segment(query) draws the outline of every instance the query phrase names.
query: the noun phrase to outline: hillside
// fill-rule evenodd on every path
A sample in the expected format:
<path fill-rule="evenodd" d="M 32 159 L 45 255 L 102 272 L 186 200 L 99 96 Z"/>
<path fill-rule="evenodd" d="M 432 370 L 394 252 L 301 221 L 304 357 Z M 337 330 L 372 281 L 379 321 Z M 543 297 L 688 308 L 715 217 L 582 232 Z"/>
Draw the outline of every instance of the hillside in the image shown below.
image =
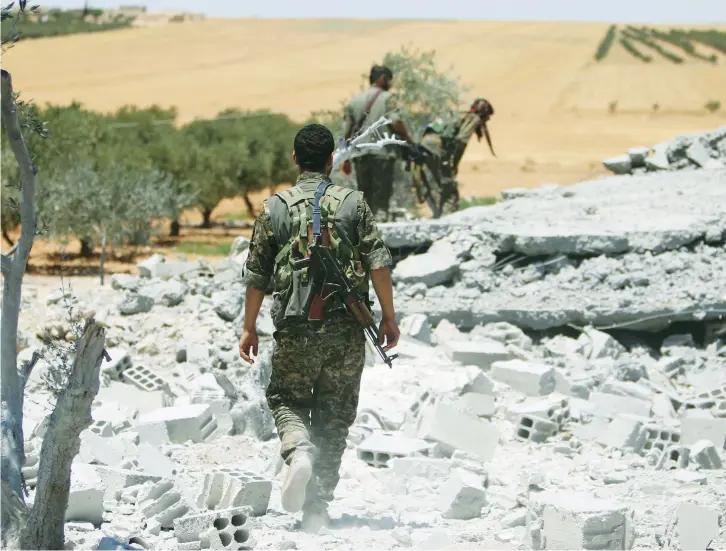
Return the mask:
<path fill-rule="evenodd" d="M 67 103 L 75 99 L 94 109 L 109 110 L 125 104 L 177 106 L 182 123 L 198 116 L 211 116 L 225 107 L 270 108 L 301 119 L 316 109 L 334 108 L 360 86 L 360 76 L 386 52 L 407 44 L 423 49 L 435 49 L 442 68 L 451 65 L 475 94 L 488 98 L 497 110 L 491 124 L 498 160 L 473 142 L 464 159 L 461 176 L 465 193 L 490 194 L 507 187 L 530 186 L 546 182 L 571 183 L 602 172 L 599 160 L 635 145 L 647 145 L 685 133 L 717 127 L 726 119 L 726 61 L 722 56 L 715 65 L 690 59 L 680 65 L 667 62 L 640 63 L 617 44 L 607 58 L 598 63 L 592 58 L 609 25 L 592 23 L 366 21 L 213 20 L 121 30 L 97 34 L 59 37 L 18 43 L 2 60 L 25 97 L 39 102 Z M 725 107 L 717 114 L 708 114 L 703 105 L 718 99 Z M 616 114 L 609 114 L 608 106 L 617 101 Z"/>

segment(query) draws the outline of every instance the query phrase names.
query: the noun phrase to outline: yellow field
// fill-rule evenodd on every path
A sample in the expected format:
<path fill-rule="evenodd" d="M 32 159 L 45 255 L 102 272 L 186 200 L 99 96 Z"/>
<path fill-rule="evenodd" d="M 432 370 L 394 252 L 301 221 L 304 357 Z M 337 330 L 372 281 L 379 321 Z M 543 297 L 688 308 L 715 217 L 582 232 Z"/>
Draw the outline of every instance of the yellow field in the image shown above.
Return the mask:
<path fill-rule="evenodd" d="M 302 119 L 314 110 L 333 108 L 361 87 L 361 75 L 386 53 L 403 45 L 436 50 L 441 68 L 451 66 L 474 94 L 488 98 L 497 110 L 490 126 L 498 158 L 492 158 L 485 145 L 472 143 L 463 161 L 461 173 L 464 194 L 491 195 L 503 188 L 551 183 L 570 183 L 604 172 L 599 161 L 633 146 L 648 145 L 685 133 L 709 129 L 726 124 L 726 58 L 714 66 L 693 60 L 678 66 L 660 58 L 648 65 L 631 57 L 617 42 L 607 59 L 597 64 L 592 58 L 608 24 L 576 23 L 369 21 L 210 20 L 21 42 L 4 56 L 4 67 L 13 73 L 15 87 L 38 103 L 80 101 L 91 109 L 112 110 L 124 104 L 177 106 L 183 122 L 198 116 L 210 116 L 227 107 L 268 108 Z M 723 106 L 720 114 L 707 114 L 704 103 L 719 99 Z M 617 113 L 608 114 L 608 104 L 618 101 Z"/>

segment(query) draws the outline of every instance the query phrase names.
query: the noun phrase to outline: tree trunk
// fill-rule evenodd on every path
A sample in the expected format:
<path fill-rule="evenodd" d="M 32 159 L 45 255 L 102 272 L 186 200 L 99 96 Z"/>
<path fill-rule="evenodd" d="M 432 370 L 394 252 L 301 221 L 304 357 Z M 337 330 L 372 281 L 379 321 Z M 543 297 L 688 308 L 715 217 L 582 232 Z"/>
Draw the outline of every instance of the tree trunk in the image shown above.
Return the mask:
<path fill-rule="evenodd" d="M 103 287 L 104 284 L 104 270 L 105 258 L 107 234 L 105 229 L 102 233 L 101 241 L 100 264 L 100 282 Z"/>
<path fill-rule="evenodd" d="M 175 219 L 171 221 L 170 234 L 171 237 L 179 237 L 180 235 L 180 224 L 178 220 L 179 219 Z"/>
<path fill-rule="evenodd" d="M 27 523 L 20 532 L 18 543 L 19 549 L 64 549 L 64 522 L 69 496 L 72 463 L 80 448 L 80 433 L 92 424 L 91 407 L 100 387 L 100 368 L 105 352 L 105 329 L 93 319 L 89 319 L 84 328 L 83 334 L 78 344 L 67 387 L 62 392 L 51 415 L 47 432 L 43 439 L 39 461 L 39 469 L 34 504 L 28 516 Z"/>
<path fill-rule="evenodd" d="M 244 201 L 250 217 L 254 218 L 256 217 L 255 210 L 252 204 L 247 192 L 244 192 L 242 196 L 242 197 Z"/>
<path fill-rule="evenodd" d="M 81 242 L 81 246 L 80 255 L 85 258 L 93 257 L 93 240 L 89 237 L 85 237 L 80 240 Z"/>
<path fill-rule="evenodd" d="M 21 129 L 17 106 L 14 100 L 11 75 L 2 69 L 0 85 L 0 115 L 14 155 L 19 165 L 21 185 L 20 196 L 20 212 L 21 232 L 13 258 L 3 255 L 1 265 L 4 278 L 3 297 L 0 321 L 0 412 L 2 419 L 2 452 L 0 466 L 0 477 L 2 481 L 2 530 L 3 539 L 12 532 L 8 529 L 13 518 L 12 511 L 24 505 L 24 500 L 21 470 L 25 461 L 22 422 L 23 393 L 26 379 L 32 366 L 28 370 L 25 377 L 17 370 L 17 334 L 22 292 L 22 282 L 36 231 L 35 189 L 37 169 L 29 154 Z"/>
<path fill-rule="evenodd" d="M 211 219 L 212 209 L 205 207 L 202 212 L 203 216 L 203 221 L 201 227 L 204 228 L 210 228 L 211 226 Z"/>

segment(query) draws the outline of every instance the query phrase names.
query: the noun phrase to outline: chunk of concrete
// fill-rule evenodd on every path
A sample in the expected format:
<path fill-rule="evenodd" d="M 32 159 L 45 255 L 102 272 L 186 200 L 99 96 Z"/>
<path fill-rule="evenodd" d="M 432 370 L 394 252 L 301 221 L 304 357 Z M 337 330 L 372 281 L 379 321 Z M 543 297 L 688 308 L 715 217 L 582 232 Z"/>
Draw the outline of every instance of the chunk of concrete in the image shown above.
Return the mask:
<path fill-rule="evenodd" d="M 683 418 L 681 422 L 682 443 L 687 446 L 695 444 L 701 440 L 708 440 L 712 442 L 718 451 L 726 449 L 726 419 L 720 418 L 705 418 L 688 416 Z"/>
<path fill-rule="evenodd" d="M 216 424 L 209 406 L 204 404 L 196 404 L 163 408 L 140 415 L 135 429 L 139 434 L 141 440 L 154 445 L 160 445 L 168 442 L 180 444 L 189 441 L 197 443 L 205 441 L 216 430 Z"/>
<path fill-rule="evenodd" d="M 148 312 L 154 307 L 154 301 L 152 298 L 139 294 L 128 292 L 130 293 L 125 294 L 118 303 L 118 310 L 123 315 L 131 315 Z"/>
<path fill-rule="evenodd" d="M 634 398 L 595 391 L 590 393 L 589 401 L 593 406 L 593 413 L 598 416 L 608 417 L 612 419 L 622 412 L 645 417 L 650 417 L 651 411 L 651 402 Z"/>
<path fill-rule="evenodd" d="M 488 374 L 483 372 L 478 372 L 470 382 L 466 383 L 462 390 L 462 395 L 468 393 L 473 393 L 492 396 L 494 395 L 494 389 L 496 384 Z"/>
<path fill-rule="evenodd" d="M 634 542 L 634 512 L 626 506 L 612 501 L 594 498 L 590 494 L 565 491 L 545 491 L 530 495 L 527 521 L 533 549 L 559 550 L 564 549 L 610 549 L 631 550 Z"/>
<path fill-rule="evenodd" d="M 81 463 L 74 463 L 72 467 L 69 497 L 65 515 L 65 521 L 88 522 L 98 526 L 102 523 L 104 510 L 103 503 L 105 490 L 103 483 L 94 466 Z"/>
<path fill-rule="evenodd" d="M 486 420 L 478 418 L 457 410 L 455 406 L 443 403 L 439 403 L 425 410 L 418 429 L 418 437 L 439 443 L 442 450 L 446 453 L 451 454 L 457 449 L 471 453 L 486 461 L 490 460 L 494 456 L 499 440 L 499 432 L 497 428 Z"/>
<path fill-rule="evenodd" d="M 690 451 L 690 458 L 699 465 L 701 469 L 722 469 L 722 461 L 718 452 L 712 442 L 708 440 L 700 440 L 691 446 Z"/>
<path fill-rule="evenodd" d="M 440 458 L 420 457 L 413 456 L 409 457 L 393 457 L 389 463 L 389 469 L 398 476 L 407 477 L 420 477 L 429 480 L 442 480 L 447 478 L 451 472 L 452 468 L 452 461 L 448 459 Z"/>
<path fill-rule="evenodd" d="M 145 442 L 141 442 L 138 446 L 138 455 L 137 460 L 140 470 L 148 474 L 165 478 L 170 478 L 176 475 L 180 471 L 179 466 L 157 448 Z"/>
<path fill-rule="evenodd" d="M 577 340 L 582 344 L 585 357 L 592 359 L 597 359 L 609 357 L 616 359 L 627 350 L 611 336 L 607 333 L 591 328 L 586 328 Z"/>
<path fill-rule="evenodd" d="M 404 317 L 399 324 L 399 328 L 402 334 L 408 335 L 425 343 L 431 344 L 432 328 L 425 314 L 415 314 Z"/>
<path fill-rule="evenodd" d="M 122 462 L 126 453 L 126 447 L 119 437 L 102 437 L 89 430 L 84 430 L 81 434 L 81 444 L 79 450 L 79 459 L 84 463 L 90 464 L 95 463 L 110 466 L 115 466 Z"/>
<path fill-rule="evenodd" d="M 494 379 L 505 383 L 514 389 L 531 396 L 542 396 L 553 393 L 556 385 L 554 368 L 548 365 L 529 362 L 521 360 L 511 360 L 509 361 L 495 361 L 491 367 L 491 374 Z"/>
<path fill-rule="evenodd" d="M 166 259 L 163 255 L 155 254 L 148 258 L 144 260 L 137 263 L 137 268 L 141 277 L 145 278 L 149 278 L 154 277 L 154 268 L 160 264 L 164 263 Z"/>
<path fill-rule="evenodd" d="M 630 158 L 632 168 L 640 168 L 645 167 L 645 160 L 648 155 L 650 151 L 650 147 L 636 147 L 628 149 L 627 153 Z"/>
<path fill-rule="evenodd" d="M 232 467 L 219 466 L 212 471 L 204 474 L 203 486 L 196 497 L 195 504 L 200 509 L 219 510 L 237 507 L 246 507 L 250 509 L 252 515 L 259 516 L 266 514 L 269 503 L 272 487 L 271 481 L 251 472 Z"/>
<path fill-rule="evenodd" d="M 629 155 L 621 155 L 609 158 L 602 161 L 605 168 L 617 175 L 630 174 L 632 167 L 631 159 Z"/>
<path fill-rule="evenodd" d="M 435 445 L 422 439 L 411 438 L 400 434 L 380 431 L 373 434 L 365 440 L 356 448 L 357 457 L 371 466 L 380 467 L 388 466 L 389 461 L 395 457 L 405 457 L 415 455 L 423 455 L 428 456 Z"/>
<path fill-rule="evenodd" d="M 597 442 L 607 447 L 623 451 L 630 450 L 638 454 L 642 448 L 645 441 L 644 426 L 643 422 L 631 416 L 623 415 L 617 415 L 609 424 L 606 430 L 601 433 L 596 439 Z"/>
<path fill-rule="evenodd" d="M 475 365 L 485 370 L 489 369 L 492 365 L 495 362 L 512 358 L 509 350 L 501 343 L 494 341 L 486 341 L 480 340 L 475 342 L 463 340 L 445 341 L 442 346 L 448 357 L 453 361 L 461 362 L 466 365 Z"/>
<path fill-rule="evenodd" d="M 653 146 L 651 155 L 646 158 L 645 163 L 647 169 L 652 171 L 661 170 L 669 170 L 670 164 L 667 153 L 670 143 L 666 142 Z"/>
<path fill-rule="evenodd" d="M 470 392 L 463 394 L 452 403 L 456 408 L 475 416 L 489 418 L 494 415 L 496 407 L 494 396 Z"/>
<path fill-rule="evenodd" d="M 467 520 L 480 517 L 482 508 L 486 505 L 487 499 L 486 492 L 482 485 L 478 476 L 464 469 L 454 468 L 446 483 L 439 490 L 439 508 L 444 518 Z"/>
<path fill-rule="evenodd" d="M 139 288 L 138 294 L 152 299 L 155 304 L 161 304 L 168 307 L 172 307 L 181 303 L 188 292 L 188 287 L 184 284 L 178 281 L 163 281 L 155 280 Z"/>
<path fill-rule="evenodd" d="M 686 150 L 686 156 L 694 163 L 701 167 L 705 167 L 711 157 L 707 147 L 705 145 L 701 140 L 695 140 Z"/>
<path fill-rule="evenodd" d="M 205 512 L 186 516 L 174 519 L 173 524 L 175 537 L 179 543 L 184 543 L 196 541 L 200 541 L 200 535 L 211 527 L 223 527 L 230 524 L 236 527 L 240 530 L 245 530 L 245 527 L 249 528 L 248 518 L 251 510 L 247 507 L 235 507 L 231 508 Z M 242 534 L 232 538 L 239 543 L 244 543 L 246 540 Z"/>
<path fill-rule="evenodd" d="M 447 254 L 433 254 L 427 253 L 409 256 L 398 263 L 393 272 L 394 280 L 409 284 L 421 282 L 427 285 L 427 287 L 432 287 L 450 282 L 458 272 L 460 263 L 456 255 L 451 252 Z"/>
<path fill-rule="evenodd" d="M 683 502 L 679 504 L 677 512 L 677 526 L 678 538 L 681 549 L 688 550 L 700 550 L 709 548 L 709 543 L 718 537 L 719 533 L 719 510 L 688 502 Z"/>

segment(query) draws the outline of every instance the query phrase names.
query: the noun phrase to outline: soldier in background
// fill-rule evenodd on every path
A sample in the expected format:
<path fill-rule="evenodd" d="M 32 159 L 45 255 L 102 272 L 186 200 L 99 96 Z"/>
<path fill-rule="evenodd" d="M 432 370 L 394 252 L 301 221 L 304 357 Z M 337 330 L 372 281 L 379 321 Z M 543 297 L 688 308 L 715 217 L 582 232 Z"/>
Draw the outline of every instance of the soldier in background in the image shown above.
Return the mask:
<path fill-rule="evenodd" d="M 489 102 L 482 98 L 478 98 L 472 104 L 469 110 L 453 123 L 445 124 L 439 119 L 427 125 L 421 140 L 421 146 L 427 150 L 426 163 L 441 191 L 440 206 L 443 215 L 458 210 L 459 194 L 457 177 L 459 164 L 470 139 L 473 134 L 477 135 L 478 140 L 485 136 L 491 152 L 496 158 L 488 131 L 487 124 L 494 112 L 493 108 Z"/>
<path fill-rule="evenodd" d="M 365 91 L 351 99 L 345 110 L 345 141 L 349 140 L 383 116 L 392 120 L 391 124 L 381 128 L 381 132 L 395 133 L 409 144 L 414 145 L 407 128 L 401 120 L 396 108 L 395 97 L 389 92 L 394 74 L 387 66 L 376 65 L 371 68 L 369 77 L 370 87 Z M 363 155 L 354 159 L 353 164 L 355 168 L 358 190 L 362 192 L 366 201 L 370 206 L 377 221 L 387 221 L 389 213 L 389 205 L 393 189 L 395 163 L 398 157 L 396 150 L 384 149 L 369 150 Z M 343 172 L 348 175 L 351 171 L 351 163 L 347 160 L 343 166 Z"/>

